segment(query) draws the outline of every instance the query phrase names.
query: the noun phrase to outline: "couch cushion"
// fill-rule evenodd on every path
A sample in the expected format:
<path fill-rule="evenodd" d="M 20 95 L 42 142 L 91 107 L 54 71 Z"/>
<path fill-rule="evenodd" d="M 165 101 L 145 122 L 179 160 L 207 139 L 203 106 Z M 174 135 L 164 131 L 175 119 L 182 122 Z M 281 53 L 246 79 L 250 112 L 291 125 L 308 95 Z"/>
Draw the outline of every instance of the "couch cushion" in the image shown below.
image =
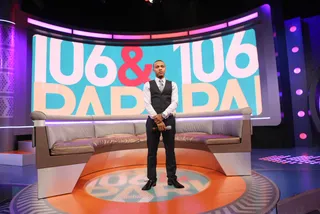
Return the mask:
<path fill-rule="evenodd" d="M 229 136 L 219 135 L 213 135 L 217 137 L 216 138 L 212 138 L 208 139 L 205 141 L 207 145 L 215 145 L 232 144 L 240 144 L 241 142 L 240 138 L 238 137 Z"/>
<path fill-rule="evenodd" d="M 177 133 L 175 136 L 175 140 L 178 141 L 192 142 L 196 141 L 200 141 L 203 140 L 199 137 L 203 136 L 203 137 L 208 135 L 207 133 L 199 132 L 187 132 L 185 133 Z"/>
<path fill-rule="evenodd" d="M 145 142 L 146 144 L 147 140 L 147 136 L 145 132 L 144 134 L 141 134 L 137 135 L 137 136 L 141 142 Z M 161 134 L 160 136 L 160 139 L 159 139 L 161 143 L 163 140 L 163 138 Z"/>
<path fill-rule="evenodd" d="M 57 141 L 57 142 L 53 144 L 51 151 L 51 155 L 61 155 L 72 154 L 89 153 L 93 153 L 94 151 L 94 149 L 92 145 L 93 139 L 76 139 L 78 140 L 68 141 Z"/>
<path fill-rule="evenodd" d="M 57 125 L 47 126 L 47 131 L 49 147 L 50 149 L 56 142 L 61 141 L 72 141 L 76 139 L 79 139 L 94 138 L 95 134 L 94 133 L 94 128 L 93 124 L 74 124 L 70 125 Z"/>
<path fill-rule="evenodd" d="M 208 145 L 231 144 L 241 143 L 240 142 L 240 138 L 236 137 L 229 136 L 223 135 L 214 135 L 198 132 L 188 132 L 186 133 L 180 133 L 176 134 L 175 140 L 177 141 L 192 142 L 204 142 Z"/>
<path fill-rule="evenodd" d="M 134 124 L 132 123 L 115 123 L 113 124 L 96 124 L 94 125 L 95 129 L 95 133 L 96 137 L 101 138 L 99 137 L 104 137 L 108 135 L 117 134 L 129 134 L 134 135 L 135 131 L 134 130 Z"/>
<path fill-rule="evenodd" d="M 135 134 L 138 135 L 145 134 L 146 132 L 146 123 L 136 123 L 134 124 L 135 130 Z"/>
<path fill-rule="evenodd" d="M 210 134 L 212 134 L 212 121 L 208 120 L 209 121 L 177 121 L 176 124 L 176 132 L 178 133 L 195 132 L 200 132 Z"/>
<path fill-rule="evenodd" d="M 134 135 L 130 134 L 113 134 L 100 138 L 95 138 L 92 144 L 94 148 L 97 148 L 102 147 L 107 145 L 118 144 L 124 144 L 139 143 L 140 141 L 138 137 Z"/>
<path fill-rule="evenodd" d="M 189 132 L 185 133 L 177 133 L 175 136 L 175 141 L 186 142 L 203 142 L 207 144 L 208 145 L 212 145 L 231 144 L 235 144 L 240 143 L 240 138 L 236 137 L 221 135 L 211 135 L 206 133 L 200 132 Z M 147 137 L 145 133 L 143 134 L 137 135 L 137 136 L 141 142 L 147 142 Z M 160 142 L 164 142 L 161 134 L 160 138 Z"/>

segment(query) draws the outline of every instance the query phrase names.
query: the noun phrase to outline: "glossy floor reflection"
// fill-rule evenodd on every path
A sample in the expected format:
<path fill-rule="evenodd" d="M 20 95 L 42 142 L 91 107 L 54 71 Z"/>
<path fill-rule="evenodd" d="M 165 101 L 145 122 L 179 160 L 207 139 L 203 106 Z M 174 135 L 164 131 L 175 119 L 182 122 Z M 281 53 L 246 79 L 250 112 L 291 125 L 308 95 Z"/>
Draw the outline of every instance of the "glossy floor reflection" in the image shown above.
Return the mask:
<path fill-rule="evenodd" d="M 310 149 L 304 148 L 298 148 L 296 149 L 258 150 L 254 150 L 252 153 L 252 168 L 257 172 L 271 179 L 277 185 L 280 190 L 280 199 L 282 199 L 293 196 L 300 193 L 313 189 L 320 188 L 320 164 L 309 164 L 305 163 L 301 164 L 292 164 L 276 163 L 267 161 L 259 160 L 261 158 L 276 155 L 290 155 L 291 157 L 306 156 L 320 156 L 320 152 L 319 148 Z"/>

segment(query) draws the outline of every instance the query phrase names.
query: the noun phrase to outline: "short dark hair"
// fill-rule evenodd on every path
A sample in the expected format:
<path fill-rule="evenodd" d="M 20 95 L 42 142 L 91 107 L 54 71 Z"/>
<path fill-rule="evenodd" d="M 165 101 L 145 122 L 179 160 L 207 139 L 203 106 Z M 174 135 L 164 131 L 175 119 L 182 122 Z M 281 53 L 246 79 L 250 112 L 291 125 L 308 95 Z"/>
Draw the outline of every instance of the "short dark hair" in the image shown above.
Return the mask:
<path fill-rule="evenodd" d="M 162 60 L 157 60 L 153 63 L 153 67 L 154 66 L 156 62 L 163 62 L 164 64 L 166 63 Z"/>
<path fill-rule="evenodd" d="M 157 62 L 163 62 L 164 64 L 164 61 L 159 59 L 160 60 L 156 60 L 153 64 L 155 64 Z"/>

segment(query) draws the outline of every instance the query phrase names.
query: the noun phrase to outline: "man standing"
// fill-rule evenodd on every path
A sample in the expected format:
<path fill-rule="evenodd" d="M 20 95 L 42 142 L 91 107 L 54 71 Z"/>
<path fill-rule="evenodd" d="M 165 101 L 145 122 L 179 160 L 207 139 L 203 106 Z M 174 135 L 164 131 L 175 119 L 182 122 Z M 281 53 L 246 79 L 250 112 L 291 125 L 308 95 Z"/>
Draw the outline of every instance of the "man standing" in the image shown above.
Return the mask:
<path fill-rule="evenodd" d="M 176 170 L 176 162 L 174 149 L 175 137 L 175 120 L 174 113 L 178 105 L 178 89 L 176 83 L 165 79 L 166 66 L 162 60 L 156 60 L 153 66 L 156 75 L 156 79 L 145 83 L 143 91 L 144 95 L 144 100 L 146 109 L 149 115 L 146 123 L 147 143 L 148 148 L 147 169 L 147 176 L 149 180 L 141 190 L 149 190 L 151 187 L 156 186 L 157 177 L 156 173 L 157 157 L 157 152 L 161 133 L 162 133 L 163 141 L 165 147 L 166 157 L 166 168 L 168 181 L 168 185 L 172 185 L 176 188 L 185 188 L 177 181 Z"/>

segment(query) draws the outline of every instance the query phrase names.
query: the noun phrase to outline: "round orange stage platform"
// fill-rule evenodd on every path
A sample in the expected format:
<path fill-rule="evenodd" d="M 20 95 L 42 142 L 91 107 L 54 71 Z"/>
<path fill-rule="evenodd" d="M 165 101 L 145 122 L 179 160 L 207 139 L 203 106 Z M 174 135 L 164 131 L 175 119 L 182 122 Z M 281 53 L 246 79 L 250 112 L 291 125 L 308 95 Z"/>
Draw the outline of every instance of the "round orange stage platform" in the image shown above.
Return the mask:
<path fill-rule="evenodd" d="M 201 213 L 205 212 L 220 213 L 267 213 L 275 206 L 279 198 L 279 191 L 275 184 L 265 177 L 253 171 L 252 176 L 232 177 L 228 177 L 214 170 L 193 166 L 178 166 L 177 174 L 179 181 L 186 187 L 183 189 L 177 189 L 167 185 L 166 172 L 165 168 L 160 165 L 157 169 L 158 180 L 156 186 L 148 191 L 140 190 L 146 181 L 146 167 L 122 167 L 115 169 L 106 170 L 86 175 L 79 180 L 72 194 L 65 195 L 38 200 L 37 197 L 37 188 L 36 184 L 29 186 L 23 190 L 12 200 L 10 208 L 11 213 L 28 213 L 28 211 L 38 211 L 42 213 L 118 213 Z"/>

